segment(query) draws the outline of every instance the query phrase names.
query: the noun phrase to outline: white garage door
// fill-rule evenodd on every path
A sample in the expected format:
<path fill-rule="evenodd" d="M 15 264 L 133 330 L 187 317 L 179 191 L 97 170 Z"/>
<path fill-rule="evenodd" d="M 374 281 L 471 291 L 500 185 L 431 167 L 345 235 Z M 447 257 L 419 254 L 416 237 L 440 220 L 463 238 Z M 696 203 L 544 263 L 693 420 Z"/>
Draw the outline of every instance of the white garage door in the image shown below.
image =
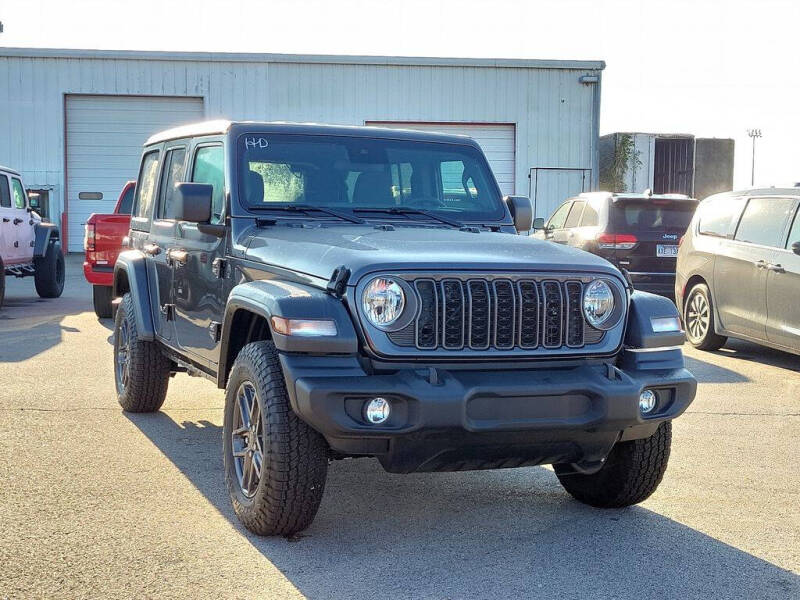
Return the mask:
<path fill-rule="evenodd" d="M 511 124 L 460 124 L 430 123 L 380 122 L 367 122 L 367 125 L 373 125 L 383 127 L 409 129 L 466 135 L 472 137 L 481 147 L 489 162 L 503 194 L 514 194 L 515 134 L 515 127 Z"/>
<path fill-rule="evenodd" d="M 127 180 L 136 179 L 143 143 L 154 133 L 177 125 L 200 121 L 204 118 L 203 99 L 198 98 L 109 96 L 67 96 L 66 105 L 68 246 L 70 251 L 82 251 L 85 221 L 92 212 L 107 213 L 112 211 L 120 191 Z"/>

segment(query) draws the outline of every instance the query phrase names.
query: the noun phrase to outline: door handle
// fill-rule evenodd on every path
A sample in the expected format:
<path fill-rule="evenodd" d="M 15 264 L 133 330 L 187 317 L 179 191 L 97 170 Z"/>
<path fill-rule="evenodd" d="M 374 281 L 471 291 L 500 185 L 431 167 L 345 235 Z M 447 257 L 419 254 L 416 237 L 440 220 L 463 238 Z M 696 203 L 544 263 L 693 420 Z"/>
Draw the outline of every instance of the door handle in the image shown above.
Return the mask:
<path fill-rule="evenodd" d="M 167 252 L 167 262 L 172 264 L 173 263 L 177 263 L 181 265 L 185 265 L 188 259 L 188 252 L 185 250 L 174 248 L 170 248 Z"/>
<path fill-rule="evenodd" d="M 781 264 L 769 264 L 767 267 L 768 270 L 778 273 L 785 273 L 785 269 L 783 268 Z"/>
<path fill-rule="evenodd" d="M 755 262 L 755 266 L 760 269 L 764 269 L 768 268 L 768 264 L 766 261 L 762 259 Z"/>
<path fill-rule="evenodd" d="M 16 217 L 13 221 L 13 224 L 16 225 L 17 225 L 23 222 L 23 219 L 17 218 Z"/>
<path fill-rule="evenodd" d="M 151 256 L 156 256 L 161 253 L 161 247 L 156 244 L 147 244 L 143 247 L 143 251 L 147 254 Z"/>

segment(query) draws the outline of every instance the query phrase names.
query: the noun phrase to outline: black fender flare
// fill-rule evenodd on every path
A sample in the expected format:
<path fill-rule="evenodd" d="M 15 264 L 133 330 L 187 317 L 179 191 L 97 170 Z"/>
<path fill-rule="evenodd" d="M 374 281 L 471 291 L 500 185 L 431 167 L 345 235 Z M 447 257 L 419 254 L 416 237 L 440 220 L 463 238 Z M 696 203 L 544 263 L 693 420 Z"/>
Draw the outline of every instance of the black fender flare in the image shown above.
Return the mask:
<path fill-rule="evenodd" d="M 60 240 L 60 233 L 58 228 L 55 224 L 40 222 L 35 224 L 34 228 L 35 236 L 33 258 L 39 258 L 45 256 L 48 247 L 50 243 Z"/>
<path fill-rule="evenodd" d="M 234 318 L 238 311 L 243 310 L 263 317 L 269 324 L 272 340 L 279 351 L 297 353 L 352 355 L 358 352 L 358 337 L 349 313 L 341 300 L 318 288 L 299 283 L 280 280 L 259 280 L 242 283 L 234 287 L 228 298 L 222 326 L 220 356 L 218 368 L 218 385 L 222 388 L 233 357 L 228 357 Z M 290 319 L 308 319 L 331 320 L 336 324 L 337 335 L 321 337 L 303 337 L 287 336 L 273 330 L 271 319 L 274 315 Z"/>
<path fill-rule="evenodd" d="M 625 347 L 639 349 L 649 349 L 680 346 L 685 342 L 685 334 L 683 330 L 677 331 L 657 332 L 653 331 L 651 319 L 655 318 L 674 317 L 679 319 L 679 313 L 674 303 L 665 297 L 643 291 L 635 291 L 631 294 L 625 340 Z"/>
<path fill-rule="evenodd" d="M 134 314 L 139 338 L 146 341 L 151 341 L 155 339 L 155 321 L 153 317 L 152 300 L 149 287 L 147 259 L 144 254 L 138 250 L 129 250 L 120 253 L 114 268 L 112 297 L 117 298 L 127 292 L 131 294 L 134 306 Z M 127 287 L 121 282 L 127 281 Z"/>

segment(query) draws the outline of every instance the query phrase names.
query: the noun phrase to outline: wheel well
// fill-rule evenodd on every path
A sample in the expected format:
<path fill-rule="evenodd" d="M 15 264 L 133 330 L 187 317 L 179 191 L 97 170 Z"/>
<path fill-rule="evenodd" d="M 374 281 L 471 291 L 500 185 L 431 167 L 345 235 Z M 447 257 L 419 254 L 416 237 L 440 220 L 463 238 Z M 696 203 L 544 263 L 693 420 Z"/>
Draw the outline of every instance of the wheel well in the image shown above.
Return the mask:
<path fill-rule="evenodd" d="M 258 341 L 268 341 L 272 340 L 271 330 L 267 319 L 261 315 L 252 312 L 246 309 L 239 309 L 233 314 L 229 330 L 230 331 L 224 360 L 225 370 L 222 385 L 226 384 L 232 366 L 242 348 L 247 344 Z"/>
<path fill-rule="evenodd" d="M 128 276 L 126 271 L 120 270 L 117 275 L 114 281 L 114 297 L 119 297 L 130 291 L 130 286 Z"/>

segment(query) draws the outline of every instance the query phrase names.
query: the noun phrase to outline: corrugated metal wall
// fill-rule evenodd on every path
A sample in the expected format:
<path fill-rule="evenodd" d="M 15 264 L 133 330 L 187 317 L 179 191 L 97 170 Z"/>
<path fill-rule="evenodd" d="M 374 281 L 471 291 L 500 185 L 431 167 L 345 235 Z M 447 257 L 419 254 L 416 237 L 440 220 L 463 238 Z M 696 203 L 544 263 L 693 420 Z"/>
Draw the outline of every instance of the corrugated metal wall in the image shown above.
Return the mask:
<path fill-rule="evenodd" d="M 102 94 L 192 96 L 204 98 L 206 118 L 307 121 L 344 124 L 362 124 L 366 121 L 397 121 L 498 122 L 516 124 L 515 192 L 528 194 L 528 173 L 533 166 L 591 169 L 596 178 L 597 119 L 595 101 L 596 86 L 579 83 L 580 75 L 600 73 L 594 68 L 530 68 L 498 66 L 363 64 L 272 62 L 135 58 L 37 57 L 5 55 L 0 48 L 0 163 L 21 170 L 29 187 L 51 187 L 56 208 L 63 203 L 64 169 L 64 94 Z"/>

